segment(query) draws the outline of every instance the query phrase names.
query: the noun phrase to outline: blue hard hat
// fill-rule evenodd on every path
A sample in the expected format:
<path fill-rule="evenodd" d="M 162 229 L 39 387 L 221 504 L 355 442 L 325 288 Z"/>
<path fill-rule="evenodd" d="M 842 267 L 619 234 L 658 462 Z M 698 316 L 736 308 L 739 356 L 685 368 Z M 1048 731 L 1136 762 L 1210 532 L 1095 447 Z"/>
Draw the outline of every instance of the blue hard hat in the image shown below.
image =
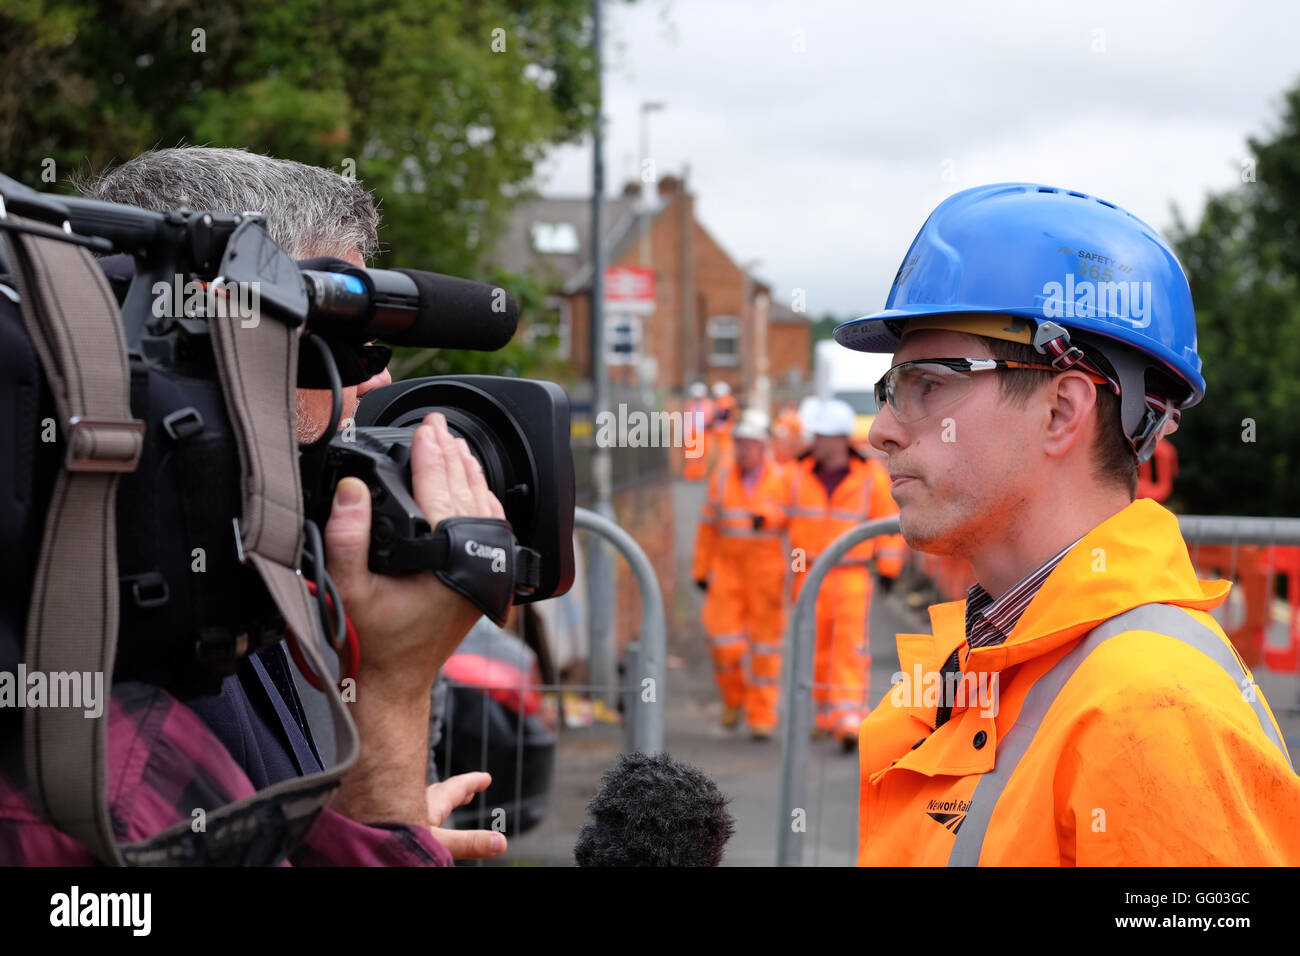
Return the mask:
<path fill-rule="evenodd" d="M 911 245 L 895 277 L 884 310 L 840 324 L 832 334 L 842 346 L 865 352 L 895 352 L 908 319 L 967 313 L 1013 315 L 1083 333 L 1081 339 L 1104 349 L 1107 342 L 1119 342 L 1140 354 L 1155 367 L 1187 385 L 1188 396 L 1172 396 L 1181 408 L 1196 404 L 1203 397 L 1205 385 L 1196 346 L 1195 314 L 1187 278 L 1172 249 L 1148 224 L 1113 204 L 1080 192 L 1027 183 L 1004 183 L 970 188 L 948 198 L 932 212 Z"/>

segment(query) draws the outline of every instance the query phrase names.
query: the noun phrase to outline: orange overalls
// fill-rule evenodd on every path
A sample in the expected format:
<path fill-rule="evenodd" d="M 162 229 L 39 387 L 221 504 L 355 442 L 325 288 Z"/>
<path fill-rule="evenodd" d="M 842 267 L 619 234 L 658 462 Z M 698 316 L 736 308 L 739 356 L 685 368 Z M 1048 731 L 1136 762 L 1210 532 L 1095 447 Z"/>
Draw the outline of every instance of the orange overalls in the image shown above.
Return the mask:
<path fill-rule="evenodd" d="M 707 455 L 709 443 L 707 437 L 713 419 L 713 404 L 708 398 L 688 399 L 684 411 L 685 421 L 691 429 L 690 435 L 694 447 L 686 447 L 683 468 L 683 479 L 691 481 L 702 480 L 708 476 L 708 460 Z"/>
<path fill-rule="evenodd" d="M 783 631 L 782 599 L 787 559 L 780 531 L 786 521 L 781 496 L 784 486 L 781 468 L 767 459 L 748 488 L 734 462 L 723 462 L 713 474 L 698 530 L 693 575 L 696 581 L 708 579 L 708 591 L 702 618 L 710 642 L 717 683 L 727 708 L 744 707 L 751 730 L 771 730 L 776 726 Z M 744 663 L 748 654 L 753 678 L 747 681 Z M 754 528 L 754 515 L 763 516 L 763 527 Z"/>
<path fill-rule="evenodd" d="M 730 459 L 732 454 L 732 433 L 739 415 L 739 407 L 735 398 L 729 394 L 716 399 L 714 403 L 714 420 L 712 429 L 716 448 L 714 459 L 715 468 Z M 719 418 L 720 413 L 726 413 L 726 418 Z"/>
<path fill-rule="evenodd" d="M 901 567 L 903 542 L 900 534 L 866 540 L 852 549 L 824 579 L 815 610 L 817 630 L 813 694 L 817 707 L 816 726 L 842 739 L 856 737 L 858 726 L 866 711 L 869 670 L 868 630 L 872 582 L 868 563 L 874 559 L 878 572 L 896 577 Z M 819 555 L 840 536 L 868 520 L 895 514 L 899 511 L 889 492 L 888 472 L 878 462 L 851 456 L 849 471 L 830 496 L 813 472 L 817 462 L 810 453 L 793 463 L 788 470 L 787 512 L 794 563 L 794 597 L 797 601 L 806 573 Z"/>

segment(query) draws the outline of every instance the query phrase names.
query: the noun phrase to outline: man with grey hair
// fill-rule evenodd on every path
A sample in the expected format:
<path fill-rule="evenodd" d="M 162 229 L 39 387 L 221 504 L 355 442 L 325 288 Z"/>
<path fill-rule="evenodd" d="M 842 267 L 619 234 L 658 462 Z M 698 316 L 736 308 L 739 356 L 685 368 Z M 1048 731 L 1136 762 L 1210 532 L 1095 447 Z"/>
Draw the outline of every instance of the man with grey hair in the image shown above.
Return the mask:
<path fill-rule="evenodd" d="M 379 215 L 372 196 L 359 181 L 329 170 L 234 148 L 182 147 L 148 151 L 98 176 L 75 184 L 89 198 L 159 210 L 179 208 L 232 212 L 255 211 L 263 214 L 270 237 L 296 260 L 331 256 L 362 268 L 378 250 Z M 307 442 L 321 436 L 329 420 L 332 398 L 328 389 L 297 389 L 297 432 L 300 441 Z M 360 385 L 344 386 L 342 425 L 346 425 L 366 391 L 392 382 L 386 369 Z"/>
<path fill-rule="evenodd" d="M 465 774 L 423 790 L 428 750 L 430 683 L 479 613 L 430 574 L 400 580 L 372 574 L 367 565 L 370 509 L 368 488 L 356 478 L 341 481 L 325 534 L 327 562 L 361 642 L 363 674 L 369 661 L 389 661 L 371 669 L 365 692 L 351 708 L 361 736 L 361 758 L 344 779 L 334 807 L 359 822 L 432 822 L 434 836 L 458 858 L 494 856 L 505 851 L 505 837 L 486 831 L 454 831 L 437 828 L 454 807 L 464 804 L 491 782 L 487 774 Z M 185 147 L 150 151 L 77 186 L 91 198 L 161 210 L 183 207 L 228 212 L 257 211 L 263 215 L 270 236 L 295 260 L 332 257 L 362 268 L 377 249 L 378 214 L 371 194 L 357 181 L 326 169 L 230 148 Z M 309 720 L 282 642 L 244 659 L 218 697 L 187 701 L 242 765 L 257 789 L 321 769 L 324 761 L 309 728 L 329 725 L 328 719 Z M 434 414 L 418 429 L 413 448 L 413 485 L 431 524 L 455 515 L 504 517 L 465 441 L 452 437 L 442 416 Z M 297 431 L 300 442 L 316 440 L 326 429 L 333 400 L 329 389 L 297 389 Z M 364 382 L 344 388 L 343 423 L 352 417 L 362 394 L 392 381 L 386 368 Z M 416 800 L 414 780 L 422 787 Z"/>

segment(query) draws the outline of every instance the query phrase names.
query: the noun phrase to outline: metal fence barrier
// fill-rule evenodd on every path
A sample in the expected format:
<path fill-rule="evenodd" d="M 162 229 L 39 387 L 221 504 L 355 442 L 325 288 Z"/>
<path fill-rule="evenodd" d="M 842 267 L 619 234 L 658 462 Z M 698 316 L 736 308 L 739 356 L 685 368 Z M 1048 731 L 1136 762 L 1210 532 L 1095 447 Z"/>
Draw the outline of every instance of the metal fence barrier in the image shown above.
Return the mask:
<path fill-rule="evenodd" d="M 789 624 L 784 648 L 785 678 L 783 682 L 781 711 L 784 716 L 781 811 L 778 840 L 778 865 L 801 865 L 803 844 L 792 823 L 797 810 L 806 807 L 806 775 L 809 737 L 812 726 L 813 704 L 812 700 L 817 599 L 822 584 L 828 573 L 854 546 L 870 538 L 899 532 L 899 518 L 895 516 L 866 523 L 841 535 L 815 561 L 809 569 Z"/>
<path fill-rule="evenodd" d="M 663 749 L 666 640 L 666 620 L 661 591 L 651 563 L 642 548 L 619 526 L 589 509 L 576 508 L 574 529 L 597 535 L 625 557 L 639 587 L 642 605 L 639 638 L 627 647 L 622 680 L 603 682 L 594 673 L 586 683 L 543 683 L 501 664 L 504 654 L 484 654 L 489 659 L 472 684 L 448 678 L 452 691 L 469 692 L 472 704 L 481 701 L 481 713 L 470 713 L 475 724 L 458 728 L 453 707 L 443 725 L 441 776 L 489 768 L 489 750 L 495 744 L 499 768 L 503 748 L 513 735 L 514 758 L 512 794 L 489 793 L 491 799 L 479 799 L 473 811 L 463 810 L 456 815 L 456 825 L 496 829 L 517 835 L 520 820 L 539 817 L 546 807 L 524 793 L 526 743 L 534 743 L 539 728 L 527 724 L 525 713 L 535 710 L 542 695 L 554 693 L 558 701 L 565 692 L 591 696 L 593 704 L 610 700 L 623 703 L 623 750 L 656 753 Z M 479 641 L 466 640 L 473 651 L 491 650 L 494 639 L 518 645 L 518 638 L 495 629 L 498 635 L 480 635 Z M 489 719 L 489 699 L 505 702 L 514 715 L 513 727 L 502 726 L 500 711 Z M 475 741 L 468 755 L 463 745 L 457 752 L 451 742 L 457 736 Z M 595 636 L 608 642 L 604 653 L 615 656 L 614 637 L 611 633 Z M 566 729 L 562 721 L 554 733 L 556 748 Z M 588 663 L 601 653 L 594 643 L 588 650 Z M 567 835 L 570 843 L 578 837 L 577 831 Z"/>
<path fill-rule="evenodd" d="M 1293 753 L 1300 751 L 1300 518 L 1180 515 L 1180 528 L 1199 578 L 1223 577 L 1235 582 L 1228 601 L 1213 613 L 1255 675 Z M 808 833 L 792 826 L 797 813 L 807 808 L 809 744 L 813 718 L 813 689 L 817 598 L 827 575 L 852 548 L 867 539 L 900 531 L 897 516 L 866 523 L 840 536 L 812 565 L 787 626 L 781 708 L 784 720 L 781 796 L 778 824 L 777 863 L 783 866 L 801 866 Z M 857 806 L 858 790 L 856 786 L 834 797 Z M 1287 596 L 1284 602 L 1277 597 L 1278 575 L 1286 577 Z M 843 834 L 846 842 L 856 846 L 857 831 Z M 805 813 L 805 826 L 820 826 L 820 817 L 808 821 Z"/>

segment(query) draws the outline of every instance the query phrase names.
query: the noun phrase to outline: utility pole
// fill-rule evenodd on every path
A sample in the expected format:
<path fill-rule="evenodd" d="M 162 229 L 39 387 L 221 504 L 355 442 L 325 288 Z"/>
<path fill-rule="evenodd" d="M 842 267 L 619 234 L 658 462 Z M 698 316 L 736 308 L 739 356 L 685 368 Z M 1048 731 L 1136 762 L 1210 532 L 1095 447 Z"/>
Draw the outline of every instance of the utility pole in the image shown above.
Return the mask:
<path fill-rule="evenodd" d="M 592 265 L 590 310 L 593 434 L 599 436 L 599 415 L 609 407 L 609 380 L 605 357 L 604 277 L 605 261 L 603 212 L 604 191 L 603 116 L 602 0 L 592 0 L 593 52 L 596 80 L 596 117 L 593 134 L 593 175 L 591 221 Z M 614 581 L 611 552 L 602 539 L 598 537 L 591 540 L 588 565 L 588 614 L 591 684 L 600 689 L 596 692 L 611 706 L 617 704 L 617 652 L 612 611 L 614 603 Z M 593 450 L 592 467 L 596 513 L 613 522 L 617 521 L 612 502 L 612 464 L 610 450 L 597 441 Z"/>
<path fill-rule="evenodd" d="M 649 227 L 650 213 L 657 200 L 657 188 L 658 170 L 649 153 L 649 113 L 664 109 L 664 103 L 647 101 L 640 104 L 640 167 L 641 191 L 639 217 L 642 234 L 640 242 L 640 266 L 650 267 L 653 260 Z"/>

